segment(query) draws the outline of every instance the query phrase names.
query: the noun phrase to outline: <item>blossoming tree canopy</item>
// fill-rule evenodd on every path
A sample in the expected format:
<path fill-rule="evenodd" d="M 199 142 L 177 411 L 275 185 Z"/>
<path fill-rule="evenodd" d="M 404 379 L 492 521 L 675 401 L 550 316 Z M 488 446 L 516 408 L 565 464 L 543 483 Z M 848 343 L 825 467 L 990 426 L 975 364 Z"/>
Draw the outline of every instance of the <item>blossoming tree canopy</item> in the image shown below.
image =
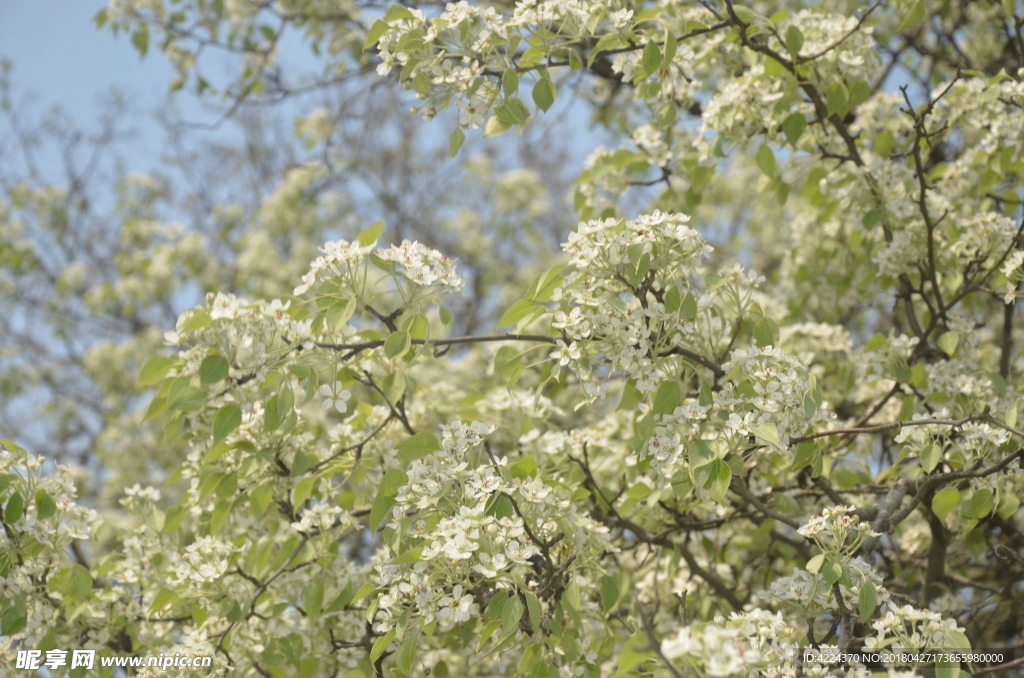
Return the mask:
<path fill-rule="evenodd" d="M 417 112 L 448 133 L 451 157 L 479 127 L 484 138 L 550 121 L 556 103 L 575 90 L 621 147 L 595 149 L 575 185 L 574 206 L 580 216 L 554 260 L 531 272 L 532 284 L 484 292 L 453 258 L 420 242 L 392 243 L 382 222 L 323 244 L 309 268 L 272 299 L 217 291 L 166 330 L 167 350 L 148 359 L 137 380 L 148 399 L 133 421 L 172 455 L 160 487 L 126 487 L 103 521 L 77 493 L 71 473 L 6 440 L 0 456 L 0 651 L 88 647 L 107 653 L 210 655 L 217 676 L 685 676 L 975 675 L 975 662 L 808 661 L 801 647 L 839 654 L 863 648 L 954 651 L 1011 646 L 1024 630 L 1019 610 L 1021 456 L 1018 285 L 1024 277 L 1020 176 L 1024 163 L 1024 13 L 1016 2 L 736 3 L 732 0 L 643 4 L 573 0 L 436 6 L 340 4 L 114 0 L 98 20 L 130 33 L 141 53 L 157 41 L 185 82 L 235 98 L 273 96 L 282 34 L 299 28 L 333 73 L 396 79 L 420 99 Z M 239 81 L 216 87 L 199 76 L 198 57 L 209 44 L 243 55 Z M 452 300 L 467 296 L 493 312 L 493 332 L 462 334 Z"/>

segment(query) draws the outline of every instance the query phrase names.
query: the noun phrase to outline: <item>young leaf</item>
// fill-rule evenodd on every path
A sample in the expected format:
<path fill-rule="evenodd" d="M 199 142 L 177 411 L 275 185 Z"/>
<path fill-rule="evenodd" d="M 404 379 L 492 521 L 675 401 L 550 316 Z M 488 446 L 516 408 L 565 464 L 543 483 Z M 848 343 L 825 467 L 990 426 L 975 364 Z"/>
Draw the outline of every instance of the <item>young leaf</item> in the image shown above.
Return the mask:
<path fill-rule="evenodd" d="M 223 440 L 239 426 L 242 419 L 240 406 L 234 403 L 229 403 L 218 410 L 214 418 L 213 427 L 213 444 L 215 445 Z"/>
<path fill-rule="evenodd" d="M 606 613 L 610 612 L 613 608 L 618 600 L 620 593 L 618 585 L 613 577 L 606 575 L 601 579 L 600 589 L 602 605 L 602 610 Z"/>
<path fill-rule="evenodd" d="M 777 345 L 780 336 L 780 332 L 778 326 L 772 319 L 765 317 L 756 323 L 753 332 L 755 340 L 759 347 L 772 346 Z"/>
<path fill-rule="evenodd" d="M 199 372 L 201 383 L 205 385 L 215 383 L 228 377 L 229 371 L 229 365 L 227 360 L 219 354 L 207 356 L 201 363 Z"/>
<path fill-rule="evenodd" d="M 517 93 L 519 85 L 519 80 L 514 68 L 506 68 L 502 77 L 502 89 L 506 97 L 512 97 Z"/>
<path fill-rule="evenodd" d="M 770 147 L 766 144 L 762 144 L 756 152 L 755 159 L 758 166 L 765 174 L 771 177 L 775 176 L 776 170 L 776 163 L 774 155 Z"/>
<path fill-rule="evenodd" d="M 648 75 L 653 74 L 657 71 L 661 64 L 662 58 L 661 50 L 656 42 L 652 40 L 647 43 L 643 52 L 642 61 L 644 69 Z"/>
<path fill-rule="evenodd" d="M 396 651 L 396 664 L 399 670 L 407 675 L 411 675 L 414 664 L 415 656 L 415 638 L 412 636 L 407 636 L 398 647 Z"/>
<path fill-rule="evenodd" d="M 947 331 L 940 336 L 936 341 L 937 345 L 950 357 L 955 353 L 959 340 L 959 334 L 955 331 Z"/>
<path fill-rule="evenodd" d="M 153 356 L 147 360 L 141 371 L 137 382 L 138 386 L 151 386 L 162 380 L 170 370 L 178 361 L 178 359 L 170 356 Z"/>
<path fill-rule="evenodd" d="M 436 434 L 428 432 L 423 432 L 415 435 L 401 443 L 397 447 L 400 458 L 404 461 L 408 462 L 428 455 L 434 452 L 444 450 L 440 440 Z"/>
<path fill-rule="evenodd" d="M 682 403 L 682 389 L 678 381 L 672 380 L 660 384 L 653 400 L 653 412 L 656 414 L 668 414 L 673 412 Z"/>
<path fill-rule="evenodd" d="M 377 241 L 384 231 L 385 225 L 385 221 L 379 221 L 360 232 L 357 238 L 359 245 L 366 247 Z"/>
<path fill-rule="evenodd" d="M 946 487 L 934 495 L 931 504 L 932 510 L 940 520 L 945 520 L 946 516 L 958 505 L 961 497 L 960 491 L 954 487 Z"/>
<path fill-rule="evenodd" d="M 787 29 L 785 37 L 786 37 L 786 46 L 788 51 L 794 58 L 798 57 L 801 49 L 804 43 L 804 37 L 799 28 L 795 25 L 790 25 Z"/>
<path fill-rule="evenodd" d="M 526 299 L 521 299 L 513 304 L 503 315 L 498 324 L 499 327 L 515 325 L 521 320 L 529 315 L 537 305 L 534 302 Z"/>
<path fill-rule="evenodd" d="M 795 146 L 805 130 L 807 125 L 804 115 L 799 113 L 793 113 L 786 118 L 783 123 L 783 130 L 790 145 Z"/>
<path fill-rule="evenodd" d="M 457 128 L 449 135 L 449 145 L 448 158 L 454 158 L 457 154 L 464 142 L 466 137 L 461 128 Z"/>
<path fill-rule="evenodd" d="M 537 81 L 532 90 L 532 99 L 539 109 L 546 112 L 551 106 L 555 99 L 555 89 L 553 83 L 547 78 L 542 77 Z"/>
<path fill-rule="evenodd" d="M 913 5 L 907 15 L 903 18 L 898 27 L 897 31 L 902 33 L 915 27 L 924 20 L 926 11 L 924 0 L 917 0 Z"/>
<path fill-rule="evenodd" d="M 400 331 L 390 335 L 385 342 L 384 347 L 385 353 L 387 357 L 392 359 L 402 355 L 408 350 L 411 344 L 411 338 L 408 332 Z"/>
<path fill-rule="evenodd" d="M 873 582 L 865 580 L 860 590 L 858 603 L 861 621 L 867 621 L 873 614 L 878 602 L 878 597 L 876 588 Z"/>

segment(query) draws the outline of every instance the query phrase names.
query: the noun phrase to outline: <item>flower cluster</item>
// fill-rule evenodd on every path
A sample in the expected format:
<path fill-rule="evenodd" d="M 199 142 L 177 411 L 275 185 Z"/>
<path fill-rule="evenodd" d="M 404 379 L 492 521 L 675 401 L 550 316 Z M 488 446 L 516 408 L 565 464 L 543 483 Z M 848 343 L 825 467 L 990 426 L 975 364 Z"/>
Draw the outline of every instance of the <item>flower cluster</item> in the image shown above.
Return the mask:
<path fill-rule="evenodd" d="M 718 406 L 731 410 L 727 424 L 728 432 L 733 435 L 745 436 L 755 432 L 754 426 L 766 424 L 774 426 L 778 432 L 779 446 L 787 449 L 791 437 L 801 435 L 810 423 L 832 419 L 826 402 L 815 397 L 818 390 L 813 379 L 793 357 L 773 346 L 734 350 L 723 367 L 728 378 L 716 400 Z M 813 404 L 808 410 L 808 402 Z"/>
<path fill-rule="evenodd" d="M 822 514 L 811 517 L 808 522 L 798 529 L 799 534 L 812 540 L 822 549 L 829 552 L 843 554 L 853 553 L 865 537 L 879 537 L 879 533 L 874 531 L 869 523 L 859 520 L 854 514 L 856 507 L 840 505 L 824 509 Z"/>
<path fill-rule="evenodd" d="M 834 596 L 833 589 L 819 572 L 812 573 L 802 569 L 796 569 L 791 575 L 777 579 L 769 587 L 771 595 L 780 601 L 798 609 L 803 616 L 813 618 L 827 611 L 839 611 L 839 605 Z M 844 573 L 850 576 L 850 585 L 839 582 L 840 595 L 847 609 L 858 609 L 861 590 L 864 586 L 871 586 L 875 592 L 875 600 L 879 603 L 887 603 L 891 598 L 891 594 L 882 584 L 882 577 L 866 561 L 859 557 L 853 557 L 844 563 Z"/>
<path fill-rule="evenodd" d="M 964 633 L 964 629 L 958 626 L 953 618 L 942 619 L 941 614 L 928 610 L 921 610 L 908 605 L 901 606 L 889 605 L 883 617 L 874 622 L 872 626 L 876 632 L 876 636 L 867 638 L 866 643 L 867 647 L 919 650 L 929 648 L 947 648 L 970 649 L 970 645 Z"/>
<path fill-rule="evenodd" d="M 382 260 L 394 262 L 402 267 L 402 272 L 409 281 L 423 287 L 436 283 L 453 291 L 461 290 L 465 283 L 464 279 L 456 273 L 453 261 L 440 252 L 416 242 L 405 240 L 399 245 L 375 252 Z"/>
<path fill-rule="evenodd" d="M 661 652 L 669 660 L 678 665 L 692 667 L 705 676 L 724 678 L 739 675 L 756 674 L 760 671 L 769 670 L 775 675 L 789 675 L 795 670 L 799 640 L 804 635 L 788 625 L 781 614 L 758 609 L 747 612 L 733 612 L 728 619 L 718 617 L 711 623 L 699 623 L 684 627 L 661 642 Z"/>
<path fill-rule="evenodd" d="M 689 343 L 688 332 L 701 305 L 710 305 L 710 298 L 695 303 L 696 309 L 684 308 L 682 297 L 691 293 L 689 278 L 700 270 L 700 262 L 710 254 L 712 248 L 698 233 L 687 225 L 689 216 L 655 212 L 632 220 L 604 219 L 582 223 L 563 245 L 575 270 L 565 280 L 554 298 L 562 302 L 553 324 L 574 340 L 587 340 L 562 346 L 552 355 L 563 365 L 571 364 L 580 378 L 589 397 L 593 400 L 603 396 L 603 385 L 594 380 L 594 362 L 605 365 L 611 370 L 620 370 L 636 382 L 640 392 L 652 392 L 665 375 L 674 372 L 677 361 L 662 359 L 675 347 Z M 592 367 L 582 368 L 585 360 Z"/>

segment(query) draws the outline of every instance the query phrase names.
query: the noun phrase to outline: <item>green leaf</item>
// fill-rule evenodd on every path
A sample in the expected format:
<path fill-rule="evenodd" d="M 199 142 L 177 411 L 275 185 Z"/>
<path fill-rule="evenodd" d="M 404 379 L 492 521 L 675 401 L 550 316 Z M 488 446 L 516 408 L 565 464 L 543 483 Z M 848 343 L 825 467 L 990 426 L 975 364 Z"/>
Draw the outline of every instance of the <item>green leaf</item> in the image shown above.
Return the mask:
<path fill-rule="evenodd" d="M 501 617 L 501 624 L 503 636 L 507 637 L 515 635 L 519 628 L 519 624 L 525 608 L 517 595 L 509 598 L 503 607 Z"/>
<path fill-rule="evenodd" d="M 897 29 L 898 32 L 903 32 L 914 28 L 924 20 L 926 10 L 924 0 L 917 0 L 913 5 L 907 15 L 901 21 Z"/>
<path fill-rule="evenodd" d="M 178 361 L 178 359 L 170 356 L 153 356 L 147 360 L 140 373 L 137 383 L 138 386 L 151 386 L 162 380 L 170 370 Z"/>
<path fill-rule="evenodd" d="M 872 581 L 865 580 L 860 590 L 858 603 L 861 621 L 866 621 L 873 615 L 878 603 L 878 597 L 876 588 Z"/>
<path fill-rule="evenodd" d="M 444 450 L 440 439 L 436 434 L 429 432 L 423 432 L 415 435 L 401 443 L 397 447 L 400 457 L 403 461 L 407 462 L 424 457 L 434 452 Z"/>
<path fill-rule="evenodd" d="M 383 18 L 384 21 L 390 24 L 403 19 L 415 19 L 415 15 L 405 6 L 398 4 L 394 4 L 387 10 Z"/>
<path fill-rule="evenodd" d="M 623 46 L 624 42 L 622 38 L 616 34 L 605 34 L 598 42 L 591 51 L 588 57 L 586 65 L 589 69 L 593 63 L 602 52 Z"/>
<path fill-rule="evenodd" d="M 705 484 L 704 488 L 716 503 L 723 504 L 732 479 L 732 470 L 726 461 L 722 460 L 717 460 L 712 463 L 711 473 Z"/>
<path fill-rule="evenodd" d="M 376 45 L 382 35 L 388 30 L 389 26 L 384 20 L 377 19 L 371 27 L 365 40 L 363 49 L 367 50 Z"/>
<path fill-rule="evenodd" d="M 887 130 L 883 130 L 878 136 L 875 141 L 875 153 L 881 157 L 886 158 L 892 153 L 895 147 L 895 140 L 891 132 Z M 882 215 L 880 210 L 871 210 L 879 212 L 879 220 Z M 867 221 L 867 216 L 864 220 Z"/>
<path fill-rule="evenodd" d="M 378 493 L 371 508 L 369 519 L 369 524 L 372 531 L 375 532 L 379 529 L 389 510 L 397 502 L 392 496 L 384 496 Z"/>
<path fill-rule="evenodd" d="M 261 485 L 250 491 L 249 496 L 250 503 L 255 510 L 257 515 L 264 514 L 272 501 L 273 497 L 273 488 L 269 485 Z"/>
<path fill-rule="evenodd" d="M 935 674 L 935 678 L 958 678 L 960 673 L 959 662 L 954 662 L 948 659 L 942 658 L 936 661 Z"/>
<path fill-rule="evenodd" d="M 208 397 L 208 393 L 200 388 L 193 386 L 187 386 L 179 391 L 170 401 L 167 408 L 172 411 L 190 412 L 197 411 L 205 405 Z"/>
<path fill-rule="evenodd" d="M 14 492 L 8 499 L 7 504 L 3 512 L 3 520 L 7 525 L 12 525 L 18 521 L 22 517 L 24 509 L 24 499 L 19 492 Z"/>
<path fill-rule="evenodd" d="M 552 105 L 555 99 L 555 88 L 552 82 L 547 78 L 542 78 L 537 81 L 532 90 L 532 97 L 535 104 L 539 109 L 546 112 Z"/>
<path fill-rule="evenodd" d="M 398 373 L 391 373 L 384 378 L 381 388 L 384 392 L 384 396 L 391 402 L 397 402 L 406 391 L 406 375 Z"/>
<path fill-rule="evenodd" d="M 772 346 L 777 346 L 780 336 L 780 332 L 777 324 L 772 319 L 765 317 L 756 323 L 753 330 L 754 339 L 759 347 Z"/>
<path fill-rule="evenodd" d="M 980 519 L 986 517 L 993 510 L 994 506 L 993 496 L 991 491 L 987 489 L 981 489 L 974 492 L 968 505 L 963 509 L 963 513 L 966 517 L 974 519 Z"/>
<path fill-rule="evenodd" d="M 452 313 L 450 309 L 444 306 L 440 306 L 438 310 L 439 314 L 439 319 L 443 325 L 449 325 L 452 320 Z"/>
<path fill-rule="evenodd" d="M 685 320 L 692 322 L 696 318 L 698 307 L 696 299 L 692 293 L 688 292 L 686 296 L 683 300 L 680 306 L 680 316 Z"/>
<path fill-rule="evenodd" d="M 570 49 L 569 53 L 569 57 L 570 69 L 573 71 L 578 71 L 582 70 L 584 66 L 583 61 L 579 53 L 574 49 Z"/>
<path fill-rule="evenodd" d="M 492 516 L 497 519 L 507 518 L 513 516 L 515 512 L 511 499 L 505 494 L 496 493 L 492 494 L 485 507 L 485 514 Z"/>
<path fill-rule="evenodd" d="M 457 155 L 466 138 L 465 134 L 461 128 L 457 128 L 449 135 L 449 146 L 448 157 L 453 159 Z"/>
<path fill-rule="evenodd" d="M 406 473 L 399 469 L 391 469 L 385 473 L 378 488 L 377 496 L 393 497 L 397 494 L 399 489 L 408 483 L 408 477 Z"/>
<path fill-rule="evenodd" d="M 653 400 L 653 414 L 670 414 L 682 403 L 682 389 L 680 383 L 674 380 L 660 383 Z"/>
<path fill-rule="evenodd" d="M 227 378 L 229 373 L 229 365 L 227 360 L 222 355 L 208 355 L 201 363 L 199 373 L 202 384 L 212 384 Z"/>
<path fill-rule="evenodd" d="M 806 570 L 811 573 L 815 573 L 819 572 L 823 565 L 825 556 L 824 554 L 818 554 L 809 560 L 806 565 Z"/>
<path fill-rule="evenodd" d="M 203 329 L 212 325 L 213 321 L 208 311 L 204 309 L 198 309 L 190 312 L 190 316 L 183 326 L 181 331 L 182 335 Z"/>
<path fill-rule="evenodd" d="M 799 502 L 795 499 L 784 493 L 777 493 L 773 495 L 775 498 L 775 502 L 773 508 L 780 513 L 797 513 L 801 509 Z"/>
<path fill-rule="evenodd" d="M 758 166 L 764 173 L 770 177 L 774 177 L 776 172 L 776 161 L 773 153 L 770 147 L 766 144 L 762 144 L 758 149 L 755 155 L 755 159 Z"/>
<path fill-rule="evenodd" d="M 242 408 L 230 401 L 230 404 L 226 405 L 217 411 L 217 415 L 213 419 L 213 443 L 216 444 L 225 438 L 242 424 Z"/>
<path fill-rule="evenodd" d="M 535 477 L 537 474 L 537 466 L 535 458 L 532 453 L 525 456 L 513 463 L 506 466 L 514 479 Z"/>
<path fill-rule="evenodd" d="M 843 574 L 843 570 L 840 564 L 831 560 L 827 560 L 823 568 L 821 573 L 824 578 L 826 584 L 830 587 L 841 579 Z"/>
<path fill-rule="evenodd" d="M 1002 6 L 1006 19 L 1012 21 L 1015 17 L 1017 2 L 1017 0 L 1002 0 Z"/>
<path fill-rule="evenodd" d="M 37 518 L 44 520 L 54 515 L 57 507 L 54 499 L 47 493 L 45 489 L 39 489 L 35 495 L 35 502 L 37 509 Z"/>
<path fill-rule="evenodd" d="M 532 628 L 536 630 L 540 628 L 542 619 L 542 614 L 539 600 L 533 592 L 526 590 L 524 593 L 527 603 L 527 608 Z"/>
<path fill-rule="evenodd" d="M 414 664 L 415 656 L 415 641 L 414 637 L 410 636 L 404 639 L 395 652 L 397 668 L 407 675 L 411 675 Z"/>
<path fill-rule="evenodd" d="M 886 346 L 888 342 L 887 338 L 882 333 L 876 333 L 865 345 L 864 350 L 870 352 L 876 351 L 879 349 Z"/>
<path fill-rule="evenodd" d="M 525 298 L 514 303 L 503 315 L 497 326 L 501 327 L 515 325 L 521 320 L 529 315 L 538 306 L 532 301 Z"/>
<path fill-rule="evenodd" d="M 931 444 L 924 448 L 919 454 L 919 459 L 923 468 L 926 473 L 931 473 L 942 459 L 942 451 L 941 447 L 935 444 Z"/>
<path fill-rule="evenodd" d="M 86 568 L 78 564 L 72 566 L 68 583 L 68 593 L 73 600 L 77 602 L 84 602 L 88 597 L 92 589 L 93 581 L 92 576 Z"/>
<path fill-rule="evenodd" d="M 931 505 L 932 510 L 940 520 L 945 520 L 946 516 L 957 506 L 960 501 L 961 497 L 960 491 L 954 487 L 947 487 L 935 494 L 932 500 Z"/>
<path fill-rule="evenodd" d="M 653 40 L 648 42 L 643 51 L 642 61 L 644 69 L 648 75 L 653 74 L 660 68 L 662 57 L 661 51 L 657 43 Z"/>
<path fill-rule="evenodd" d="M 503 105 L 495 109 L 495 113 L 500 121 L 509 127 L 525 123 L 529 117 L 529 111 L 520 99 L 513 97 L 508 97 L 505 101 Z"/>
<path fill-rule="evenodd" d="M 756 24 L 767 24 L 771 22 L 765 17 L 757 13 L 753 10 L 747 7 L 739 5 L 736 5 L 733 10 L 740 21 L 747 25 Z"/>
<path fill-rule="evenodd" d="M 790 25 L 786 31 L 786 45 L 787 49 L 794 58 L 798 57 L 801 49 L 804 43 L 804 37 L 799 28 L 795 25 Z"/>
<path fill-rule="evenodd" d="M 630 410 L 634 408 L 640 403 L 643 398 L 643 394 L 638 389 L 636 385 L 637 379 L 631 379 L 626 382 L 623 388 L 622 396 L 619 404 L 616 410 Z"/>
<path fill-rule="evenodd" d="M 370 657 L 370 662 L 376 662 L 382 655 L 397 633 L 397 628 L 392 628 L 388 633 L 382 636 L 378 637 L 371 648 Z"/>
<path fill-rule="evenodd" d="M 137 23 L 138 28 L 133 33 L 131 37 L 131 42 L 140 55 L 140 59 L 144 58 L 148 50 L 149 36 L 148 25 L 142 21 Z"/>
<path fill-rule="evenodd" d="M 941 349 L 950 357 L 955 353 L 959 340 L 959 334 L 955 331 L 947 331 L 938 338 L 936 342 L 940 349 Z"/>
<path fill-rule="evenodd" d="M 698 404 L 705 407 L 713 405 L 714 401 L 711 385 L 706 381 L 702 380 L 698 396 Z"/>
<path fill-rule="evenodd" d="M 1020 500 L 1015 494 L 1004 494 L 1001 499 L 1000 503 L 997 510 L 997 515 L 1004 520 L 1008 520 L 1016 513 L 1020 506 Z"/>
<path fill-rule="evenodd" d="M 789 143 L 795 147 L 798 141 L 804 132 L 807 125 L 806 120 L 803 114 L 795 113 L 788 116 L 783 123 L 783 130 Z"/>
<path fill-rule="evenodd" d="M 296 678 L 315 678 L 319 672 L 319 657 L 308 657 L 300 659 L 297 668 Z"/>
<path fill-rule="evenodd" d="M 313 578 L 312 582 L 308 585 L 303 593 L 303 604 L 305 612 L 312 623 L 316 623 L 322 611 L 324 596 L 323 579 L 317 578 Z"/>
<path fill-rule="evenodd" d="M 663 63 L 667 68 L 673 61 L 677 52 L 678 42 L 674 34 L 669 30 L 667 32 L 664 46 Z"/>
<path fill-rule="evenodd" d="M 560 272 L 566 267 L 563 265 L 556 265 L 534 279 L 525 297 L 525 299 L 535 302 L 542 303 L 550 301 L 554 292 L 561 284 Z"/>
<path fill-rule="evenodd" d="M 619 586 L 613 577 L 606 575 L 601 578 L 600 590 L 603 612 L 608 613 L 613 609 L 618 600 L 620 593 Z"/>
<path fill-rule="evenodd" d="M 501 376 L 510 377 L 518 371 L 520 367 L 521 355 L 519 351 L 513 347 L 509 346 L 503 346 L 496 352 L 495 361 L 495 369 Z"/>
<path fill-rule="evenodd" d="M 845 86 L 841 82 L 835 81 L 829 88 L 827 94 L 827 112 L 829 116 L 836 115 L 840 117 L 845 117 L 848 100 Z"/>
<path fill-rule="evenodd" d="M 507 68 L 504 72 L 502 78 L 502 89 L 506 97 L 512 97 L 518 92 L 519 80 L 514 68 Z"/>
<path fill-rule="evenodd" d="M 378 240 L 384 231 L 385 225 L 385 221 L 379 221 L 360 232 L 357 238 L 358 244 L 364 247 L 368 247 Z"/>
<path fill-rule="evenodd" d="M 402 331 L 391 334 L 384 343 L 384 348 L 386 356 L 392 359 L 402 355 L 408 350 L 411 344 L 411 338 L 408 332 Z"/>
<path fill-rule="evenodd" d="M 750 428 L 752 433 L 763 440 L 772 444 L 777 447 L 779 443 L 778 430 L 772 422 L 763 422 L 759 424 L 752 424 Z"/>

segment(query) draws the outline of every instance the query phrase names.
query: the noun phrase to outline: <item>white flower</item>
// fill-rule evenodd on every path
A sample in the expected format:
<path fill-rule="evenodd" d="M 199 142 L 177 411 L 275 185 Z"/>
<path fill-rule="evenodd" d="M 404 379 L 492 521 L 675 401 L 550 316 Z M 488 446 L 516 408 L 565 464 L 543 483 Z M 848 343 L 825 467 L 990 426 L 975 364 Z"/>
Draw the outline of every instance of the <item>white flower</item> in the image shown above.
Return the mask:
<path fill-rule="evenodd" d="M 0 597 L 1 597 L 7 600 L 13 600 L 21 591 L 20 587 L 14 582 L 13 576 L 6 578 L 0 576 Z"/>
<path fill-rule="evenodd" d="M 343 383 L 337 380 L 333 386 L 325 384 L 319 387 L 319 392 L 326 397 L 322 405 L 322 409 L 327 410 L 333 407 L 340 413 L 344 413 L 348 410 L 347 402 L 351 396 L 351 392 L 343 389 Z"/>

